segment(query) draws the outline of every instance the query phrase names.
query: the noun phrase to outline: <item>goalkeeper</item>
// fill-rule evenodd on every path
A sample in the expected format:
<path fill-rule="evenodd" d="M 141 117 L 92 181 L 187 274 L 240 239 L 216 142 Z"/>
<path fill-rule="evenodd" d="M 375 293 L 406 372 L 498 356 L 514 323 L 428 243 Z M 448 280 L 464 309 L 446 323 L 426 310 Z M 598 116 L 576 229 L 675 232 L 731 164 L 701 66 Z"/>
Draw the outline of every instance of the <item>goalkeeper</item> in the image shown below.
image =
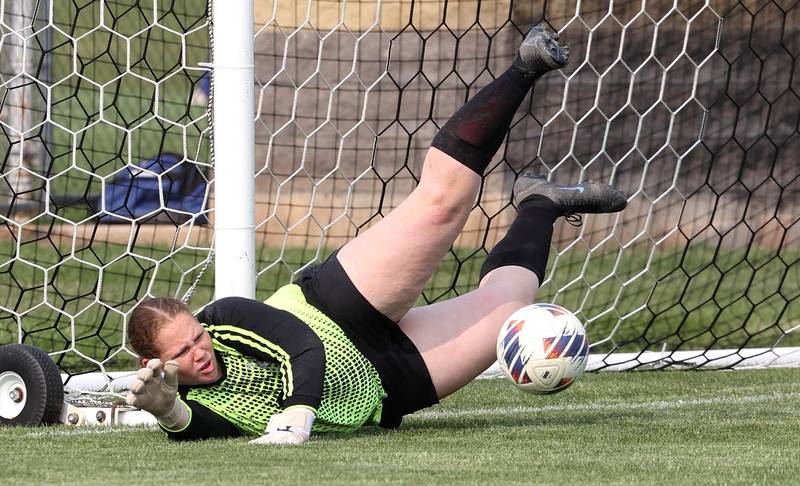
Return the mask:
<path fill-rule="evenodd" d="M 145 300 L 135 308 L 128 326 L 129 341 L 143 362 L 127 398 L 128 403 L 153 413 L 170 438 L 180 440 L 249 435 L 255 444 L 303 444 L 312 432 L 349 431 L 367 425 L 398 427 L 403 416 L 432 405 L 470 382 L 494 361 L 496 336 L 505 319 L 514 311 L 533 302 L 545 270 L 555 220 L 564 215 L 621 211 L 627 203 L 624 195 L 608 185 L 590 182 L 564 187 L 524 173 L 515 183 L 513 200 L 519 211 L 505 236 L 490 252 L 481 269 L 478 289 L 453 299 L 418 308 L 411 307 L 464 226 L 480 187 L 482 174 L 503 140 L 515 112 L 540 76 L 567 64 L 569 49 L 559 44 L 556 35 L 537 25 L 527 34 L 511 67 L 471 99 L 441 128 L 427 154 L 420 184 L 394 211 L 329 257 L 323 264 L 305 270 L 297 283 L 282 287 L 264 303 L 244 298 L 223 298 L 209 305 L 195 317 L 181 301 L 163 298 Z"/>

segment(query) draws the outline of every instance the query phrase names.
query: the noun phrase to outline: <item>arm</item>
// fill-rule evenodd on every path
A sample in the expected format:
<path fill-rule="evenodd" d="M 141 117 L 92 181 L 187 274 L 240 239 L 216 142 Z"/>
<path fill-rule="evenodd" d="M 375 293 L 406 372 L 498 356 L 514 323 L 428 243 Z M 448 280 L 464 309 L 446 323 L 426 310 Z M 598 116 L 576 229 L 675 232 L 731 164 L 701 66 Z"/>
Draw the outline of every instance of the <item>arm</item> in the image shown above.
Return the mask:
<path fill-rule="evenodd" d="M 240 436 L 239 430 L 221 417 L 191 400 L 182 400 L 178 395 L 178 376 L 179 365 L 174 361 L 167 361 L 162 367 L 161 360 L 153 359 L 148 362 L 146 367 L 139 369 L 126 398 L 128 404 L 147 411 L 155 416 L 159 425 L 172 440 L 192 440 Z"/>
<path fill-rule="evenodd" d="M 325 354 L 323 344 L 314 332 L 303 322 L 292 314 L 253 300 L 235 297 L 230 297 L 214 302 L 197 315 L 197 319 L 204 324 L 216 340 L 260 361 L 270 361 L 278 363 L 285 378 L 282 398 L 283 412 L 273 415 L 267 427 L 268 443 L 302 443 L 307 440 L 322 395 L 325 367 Z"/>
<path fill-rule="evenodd" d="M 254 300 L 236 297 L 229 297 L 218 300 L 208 306 L 196 316 L 200 322 L 206 324 L 213 337 L 222 343 L 258 360 L 276 362 L 280 364 L 286 377 L 284 388 L 283 407 L 304 406 L 314 410 L 319 406 L 322 394 L 325 365 L 325 355 L 323 345 L 315 333 L 303 322 L 291 314 Z"/>
<path fill-rule="evenodd" d="M 162 430 L 167 433 L 168 438 L 177 441 L 204 440 L 208 439 L 238 437 L 242 433 L 232 424 L 207 408 L 191 400 L 181 400 L 179 397 L 178 402 L 182 403 L 187 409 L 189 421 L 181 428 L 170 428 L 160 423 L 159 424 Z"/>

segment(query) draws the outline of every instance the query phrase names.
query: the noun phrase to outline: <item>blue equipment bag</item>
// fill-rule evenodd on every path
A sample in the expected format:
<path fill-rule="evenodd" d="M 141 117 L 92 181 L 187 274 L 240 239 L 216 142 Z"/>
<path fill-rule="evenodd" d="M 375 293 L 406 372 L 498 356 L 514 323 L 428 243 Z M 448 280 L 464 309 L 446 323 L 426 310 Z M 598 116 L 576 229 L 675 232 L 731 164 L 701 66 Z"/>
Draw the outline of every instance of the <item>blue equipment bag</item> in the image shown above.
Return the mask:
<path fill-rule="evenodd" d="M 128 223 L 121 217 L 137 219 L 150 214 L 139 223 L 166 223 L 181 224 L 191 219 L 192 215 L 203 211 L 207 182 L 200 167 L 190 162 L 180 163 L 184 158 L 174 154 L 167 153 L 123 170 L 106 183 L 105 200 L 106 211 L 101 218 L 102 223 Z M 208 220 L 204 214 L 196 217 L 195 224 L 207 224 Z M 164 198 L 163 209 L 159 196 L 159 174 Z M 101 208 L 101 196 L 98 196 L 93 207 Z"/>

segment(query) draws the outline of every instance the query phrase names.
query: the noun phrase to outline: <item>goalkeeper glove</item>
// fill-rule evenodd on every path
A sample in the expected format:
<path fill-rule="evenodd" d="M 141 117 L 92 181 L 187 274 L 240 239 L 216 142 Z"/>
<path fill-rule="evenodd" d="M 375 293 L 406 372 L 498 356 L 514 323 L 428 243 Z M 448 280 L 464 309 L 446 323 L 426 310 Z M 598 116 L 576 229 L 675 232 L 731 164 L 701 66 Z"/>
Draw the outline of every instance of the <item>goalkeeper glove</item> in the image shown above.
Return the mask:
<path fill-rule="evenodd" d="M 283 412 L 275 414 L 270 418 L 264 435 L 254 440 L 250 441 L 251 444 L 273 444 L 300 445 L 308 441 L 315 416 L 314 411 L 308 408 L 300 406 L 286 408 Z"/>
<path fill-rule="evenodd" d="M 138 371 L 126 399 L 127 404 L 149 412 L 155 416 L 159 423 L 166 428 L 172 430 L 181 429 L 187 425 L 190 419 L 188 407 L 182 401 L 177 399 L 178 379 L 179 364 L 171 360 L 162 366 L 160 359 L 151 359 L 146 366 Z"/>

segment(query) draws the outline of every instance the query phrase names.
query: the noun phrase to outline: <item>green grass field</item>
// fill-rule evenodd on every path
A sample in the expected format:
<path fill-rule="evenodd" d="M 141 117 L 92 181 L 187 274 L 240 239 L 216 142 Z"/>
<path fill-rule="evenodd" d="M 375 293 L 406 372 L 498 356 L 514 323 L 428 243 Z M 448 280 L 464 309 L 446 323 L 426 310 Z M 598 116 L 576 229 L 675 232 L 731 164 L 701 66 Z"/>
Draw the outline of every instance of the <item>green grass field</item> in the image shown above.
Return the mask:
<path fill-rule="evenodd" d="M 407 418 L 399 430 L 366 429 L 349 435 L 318 435 L 302 448 L 252 446 L 242 439 L 177 444 L 167 441 L 161 432 L 151 429 L 0 428 L 0 475 L 4 484 L 232 484 L 370 484 L 374 483 L 421 484 L 793 484 L 800 475 L 800 368 L 727 372 L 596 373 L 584 376 L 574 387 L 559 395 L 540 398 L 515 391 L 505 380 L 480 380 L 436 406 Z"/>

